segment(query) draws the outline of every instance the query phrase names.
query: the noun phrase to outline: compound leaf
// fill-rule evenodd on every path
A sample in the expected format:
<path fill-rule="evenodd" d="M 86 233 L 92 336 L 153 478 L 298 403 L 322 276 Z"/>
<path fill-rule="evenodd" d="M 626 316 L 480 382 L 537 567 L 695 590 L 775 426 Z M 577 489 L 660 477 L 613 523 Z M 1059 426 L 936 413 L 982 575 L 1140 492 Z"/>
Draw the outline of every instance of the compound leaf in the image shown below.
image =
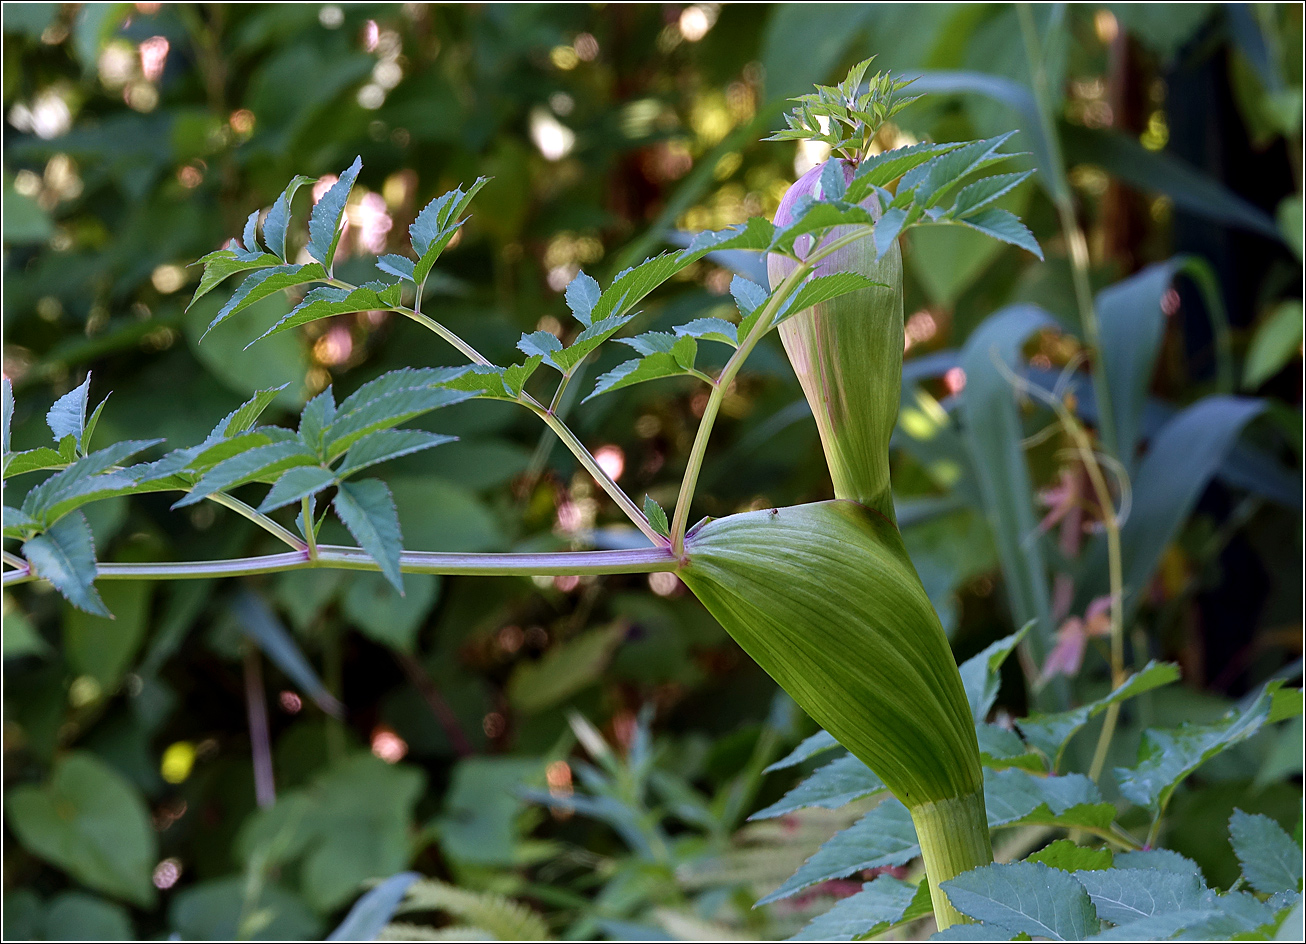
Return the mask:
<path fill-rule="evenodd" d="M 200 282 L 188 305 L 187 310 L 198 300 L 230 276 L 238 273 L 256 269 L 262 269 L 282 265 L 284 260 L 270 253 L 249 254 L 239 253 L 229 248 L 224 248 L 205 255 L 194 264 L 202 264 L 204 267 Z"/>
<path fill-rule="evenodd" d="M 336 482 L 336 475 L 329 470 L 318 466 L 298 466 L 288 470 L 280 476 L 258 508 L 259 511 L 265 514 L 290 504 L 295 503 L 328 487 Z"/>
<path fill-rule="evenodd" d="M 262 299 L 284 289 L 325 279 L 328 272 L 318 263 L 303 264 L 280 265 L 264 269 L 247 277 L 233 295 L 223 306 L 206 329 L 200 340 L 229 317 Z"/>

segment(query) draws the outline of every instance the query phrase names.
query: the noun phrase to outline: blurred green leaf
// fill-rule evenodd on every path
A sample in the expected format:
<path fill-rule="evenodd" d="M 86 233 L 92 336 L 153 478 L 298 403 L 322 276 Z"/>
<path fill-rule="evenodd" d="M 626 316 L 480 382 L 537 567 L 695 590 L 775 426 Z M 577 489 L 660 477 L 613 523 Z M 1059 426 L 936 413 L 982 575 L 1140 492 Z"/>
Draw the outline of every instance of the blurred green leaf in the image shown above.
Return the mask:
<path fill-rule="evenodd" d="M 6 801 L 8 824 L 27 851 L 65 871 L 89 887 L 149 908 L 156 899 L 151 877 L 157 859 L 156 842 L 143 799 L 128 782 L 92 754 L 75 750 L 56 760 L 48 782 L 41 786 L 26 784 L 9 789 Z"/>
<path fill-rule="evenodd" d="M 153 584 L 145 581 L 109 581 L 103 588 L 103 599 L 114 619 L 96 616 L 77 610 L 70 612 L 64 623 L 63 649 L 70 668 L 73 672 L 94 678 L 106 695 L 114 692 L 126 671 L 134 662 L 150 624 L 149 615 Z"/>
<path fill-rule="evenodd" d="M 343 601 L 345 615 L 368 636 L 378 642 L 404 652 L 415 651 L 418 631 L 438 598 L 441 582 L 440 576 L 425 574 L 405 574 L 403 578 L 406 593 L 401 597 L 381 574 L 359 573 L 351 576 Z"/>
<path fill-rule="evenodd" d="M 604 628 L 590 630 L 552 649 L 537 661 L 523 661 L 518 663 L 509 680 L 507 688 L 508 696 L 515 709 L 528 713 L 535 713 L 556 705 L 597 680 L 605 670 L 626 631 L 620 624 Z"/>

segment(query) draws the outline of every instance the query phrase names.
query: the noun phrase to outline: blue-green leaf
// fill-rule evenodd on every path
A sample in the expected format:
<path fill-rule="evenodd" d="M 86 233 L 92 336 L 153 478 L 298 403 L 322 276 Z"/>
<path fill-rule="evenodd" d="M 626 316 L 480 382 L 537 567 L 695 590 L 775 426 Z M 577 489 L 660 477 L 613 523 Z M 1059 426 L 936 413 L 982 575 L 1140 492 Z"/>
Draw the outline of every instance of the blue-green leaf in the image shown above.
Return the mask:
<path fill-rule="evenodd" d="M 344 919 L 325 940 L 329 941 L 374 941 L 392 917 L 412 884 L 422 877 L 417 872 L 402 872 L 392 876 L 368 891 L 356 901 Z"/>
<path fill-rule="evenodd" d="M 1229 821 L 1231 843 L 1242 869 L 1243 874 L 1253 889 L 1263 894 L 1301 891 L 1303 879 L 1303 865 L 1302 848 L 1272 819 L 1264 815 L 1254 815 L 1235 809 Z"/>
<path fill-rule="evenodd" d="M 836 903 L 829 911 L 815 918 L 789 940 L 796 941 L 851 941 L 865 938 L 909 919 L 908 913 L 922 886 L 928 890 L 928 884 L 915 885 L 887 875 L 880 875 L 871 882 L 864 884 L 861 891 Z"/>
<path fill-rule="evenodd" d="M 692 370 L 696 353 L 696 341 L 691 337 L 686 336 L 676 340 L 669 351 L 655 351 L 639 359 L 627 361 L 601 376 L 593 390 L 586 400 L 645 381 L 689 374 Z"/>
<path fill-rule="evenodd" d="M 813 277 L 805 281 L 774 320 L 773 324 L 777 325 L 789 318 L 813 306 L 862 289 L 888 286 L 860 274 L 851 272 L 842 272 L 829 275 Z"/>
<path fill-rule="evenodd" d="M 1027 624 L 1016 633 L 996 641 L 974 656 L 964 662 L 959 669 L 975 722 L 981 722 L 985 720 L 997 696 L 1000 684 L 1000 669 L 1007 658 L 1028 632 L 1031 624 Z"/>
<path fill-rule="evenodd" d="M 547 331 L 540 330 L 530 333 L 524 333 L 517 344 L 517 348 L 528 356 L 538 356 L 552 365 L 562 370 L 553 360 L 552 355 L 563 350 L 563 345 L 557 336 Z"/>
<path fill-rule="evenodd" d="M 568 285 L 565 294 L 566 302 L 574 316 L 583 326 L 588 327 L 592 322 L 592 313 L 602 294 L 599 283 L 581 270 Z"/>
<path fill-rule="evenodd" d="M 22 507 L 24 512 L 49 524 L 75 508 L 94 500 L 130 493 L 135 482 L 136 471 L 114 469 L 125 459 L 158 443 L 162 440 L 130 440 L 117 443 L 79 459 L 32 488 L 25 496 Z"/>
<path fill-rule="evenodd" d="M 413 247 L 419 258 L 414 267 L 413 280 L 419 284 L 424 282 L 434 264 L 465 220 L 459 218 L 475 196 L 490 178 L 481 176 L 464 192 L 460 187 L 437 198 L 426 206 L 410 226 L 409 231 Z"/>
<path fill-rule="evenodd" d="M 855 824 L 837 834 L 820 847 L 813 856 L 776 890 L 759 900 L 758 905 L 763 905 L 791 896 L 816 883 L 849 875 L 864 869 L 902 865 L 918 855 L 920 850 L 908 809 L 895 799 L 886 799 Z"/>
<path fill-rule="evenodd" d="M 778 801 L 750 816 L 750 821 L 777 817 L 808 807 L 838 808 L 859 798 L 885 790 L 885 785 L 865 764 L 852 755 L 844 755 L 817 770 Z"/>
<path fill-rule="evenodd" d="M 680 256 L 683 261 L 695 261 L 713 252 L 733 250 L 764 251 L 771 246 L 776 234 L 773 224 L 761 217 L 749 217 L 746 222 L 718 231 L 703 231 L 695 234 L 687 247 Z"/>
<path fill-rule="evenodd" d="M 79 609 L 97 616 L 113 618 L 95 588 L 96 566 L 94 545 L 90 528 L 81 512 L 77 511 L 63 517 L 44 533 L 25 542 L 22 547 L 23 554 L 30 564 L 34 573 L 47 580 L 71 603 Z"/>
<path fill-rule="evenodd" d="M 826 731 L 818 731 L 810 737 L 803 738 L 802 743 L 776 762 L 763 770 L 762 773 L 767 774 L 797 766 L 809 758 L 834 749 L 839 746 L 839 742 L 834 739 L 834 735 Z"/>
<path fill-rule="evenodd" d="M 361 157 L 356 157 L 355 161 L 340 176 L 315 205 L 310 215 L 308 252 L 327 272 L 331 272 L 334 256 L 342 230 L 341 225 L 349 195 L 361 169 Z"/>
<path fill-rule="evenodd" d="M 1028 743 L 1046 756 L 1055 768 L 1068 741 L 1088 720 L 1106 710 L 1109 706 L 1164 685 L 1171 684 L 1179 679 L 1179 668 L 1174 664 L 1151 661 L 1142 670 L 1126 679 L 1122 684 L 1102 698 L 1068 711 L 1044 715 L 1037 714 L 1017 721 L 1017 725 Z"/>
<path fill-rule="evenodd" d="M 395 254 L 386 254 L 379 257 L 376 263 L 378 269 L 385 273 L 393 275 L 410 282 L 414 281 L 415 262 L 407 257 Z"/>
<path fill-rule="evenodd" d="M 343 706 L 327 689 L 291 635 L 262 598 L 253 592 L 247 590 L 239 593 L 230 607 L 243 632 L 258 645 L 265 655 L 275 663 L 296 686 L 326 713 L 339 719 L 344 715 Z"/>
<path fill-rule="evenodd" d="M 1056 941 L 1080 940 L 1099 931 L 1098 917 L 1088 893 L 1076 878 L 1065 872 L 1033 861 L 983 866 L 940 884 L 954 907 L 973 918 L 1008 931 Z"/>
<path fill-rule="evenodd" d="M 206 444 L 215 443 L 221 440 L 236 436 L 249 430 L 266 409 L 289 384 L 284 384 L 278 387 L 257 391 L 254 396 L 228 415 L 216 425 L 205 440 Z"/>
<path fill-rule="evenodd" d="M 632 319 L 635 315 L 622 313 L 613 315 L 596 321 L 580 333 L 572 343 L 562 350 L 551 353 L 549 357 L 550 362 L 565 374 L 574 371 L 587 356 L 614 335 Z"/>
<path fill-rule="evenodd" d="M 378 479 L 367 479 L 356 482 L 345 482 L 339 486 L 333 504 L 337 514 L 358 543 L 376 562 L 385 576 L 402 596 L 404 592 L 400 564 L 402 546 L 398 516 L 389 488 Z"/>
<path fill-rule="evenodd" d="M 313 178 L 297 175 L 290 182 L 285 190 L 269 210 L 263 226 L 263 241 L 268 251 L 285 261 L 287 255 L 285 245 L 290 221 L 292 201 L 297 190 L 304 185 L 316 182 Z M 255 248 L 247 243 L 247 249 Z"/>
<path fill-rule="evenodd" d="M 317 466 L 299 466 L 288 470 L 280 476 L 258 508 L 260 512 L 265 514 L 290 504 L 295 503 L 328 487 L 336 482 L 336 476 L 330 470 Z"/>
<path fill-rule="evenodd" d="M 391 429 L 374 432 L 360 438 L 350 447 L 336 473 L 339 478 L 343 479 L 373 465 L 450 442 L 456 441 L 457 437 L 418 430 L 395 430 Z"/>
<path fill-rule="evenodd" d="M 323 391 L 309 400 L 301 411 L 297 432 L 299 440 L 308 450 L 321 454 L 324 434 L 335 418 L 336 408 L 332 386 L 328 385 Z"/>
<path fill-rule="evenodd" d="M 57 399 L 48 412 L 46 419 L 56 442 L 58 442 L 71 435 L 78 447 L 82 447 L 82 434 L 86 421 L 91 375 L 89 371 L 84 381 L 76 388 Z"/>
<path fill-rule="evenodd" d="M 472 394 L 439 386 L 428 385 L 415 387 L 394 389 L 386 395 L 359 402 L 350 397 L 340 407 L 324 436 L 323 447 L 327 461 L 334 461 L 366 434 L 393 427 L 424 414 L 469 399 Z"/>
<path fill-rule="evenodd" d="M 675 335 L 693 337 L 700 340 L 716 341 L 737 348 L 739 343 L 737 326 L 723 319 L 714 317 L 709 317 L 694 320 L 684 325 L 676 326 L 672 329 Z"/>
<path fill-rule="evenodd" d="M 979 180 L 963 188 L 947 213 L 954 218 L 969 216 L 1005 195 L 1032 175 L 1033 171 L 1020 172 L 996 175 Z"/>
<path fill-rule="evenodd" d="M 1141 762 L 1133 768 L 1116 768 L 1116 776 L 1122 794 L 1135 803 L 1158 813 L 1165 807 L 1178 784 L 1206 761 L 1232 746 L 1255 735 L 1269 719 L 1274 692 L 1282 683 L 1277 680 L 1267 684 L 1246 709 L 1232 709 L 1221 721 L 1208 725 L 1186 724 L 1171 730 L 1150 729 L 1145 732 L 1139 754 Z"/>
<path fill-rule="evenodd" d="M 1039 776 L 1017 768 L 995 771 L 985 770 L 985 804 L 990 828 L 1028 824 L 1055 825 L 1070 828 L 1087 827 L 1099 830 L 1107 828 L 1115 818 L 1116 811 L 1113 805 L 1105 802 L 1093 781 L 1079 773 L 1060 776 Z"/>
<path fill-rule="evenodd" d="M 1073 873 L 1089 894 L 1100 918 L 1118 925 L 1161 914 L 1178 912 L 1201 907 L 1203 894 L 1206 890 L 1196 875 L 1152 869 L 1116 868 L 1105 870 L 1082 871 Z"/>

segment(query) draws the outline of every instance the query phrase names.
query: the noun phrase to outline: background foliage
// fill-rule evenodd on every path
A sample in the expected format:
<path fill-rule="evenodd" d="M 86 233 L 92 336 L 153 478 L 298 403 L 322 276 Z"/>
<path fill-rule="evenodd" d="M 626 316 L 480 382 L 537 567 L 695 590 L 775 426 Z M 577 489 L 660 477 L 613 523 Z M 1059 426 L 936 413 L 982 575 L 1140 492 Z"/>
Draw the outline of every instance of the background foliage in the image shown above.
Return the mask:
<path fill-rule="evenodd" d="M 581 267 L 603 281 L 690 232 L 771 214 L 794 176 L 823 157 L 809 145 L 758 141 L 779 126 L 784 102 L 868 55 L 933 93 L 895 116 L 880 145 L 993 136 L 1011 129 L 1041 179 L 1003 199 L 1041 239 L 1046 261 L 957 229 L 912 231 L 905 239 L 909 352 L 894 474 L 906 542 L 963 660 L 1033 618 L 1032 649 L 1007 662 L 994 720 L 1094 700 L 1111 686 L 1093 615 L 1095 534 L 1080 532 L 1082 475 L 1031 403 L 1019 409 L 989 356 L 994 343 L 1050 378 L 1075 357 L 1076 297 L 1057 199 L 1072 198 L 1087 233 L 1091 280 L 1114 370 L 1116 426 L 1130 477 L 1132 658 L 1177 660 L 1184 682 L 1130 702 L 1105 769 L 1135 765 L 1144 728 L 1213 721 L 1267 679 L 1301 671 L 1301 9 L 1203 5 L 1040 8 L 1055 127 L 1040 132 L 1015 10 L 1008 6 L 637 5 L 559 6 L 30 4 L 4 7 L 4 372 L 16 386 L 15 448 L 47 444 L 46 409 L 93 370 L 92 403 L 113 391 L 96 437 L 194 443 L 255 391 L 284 384 L 269 417 L 284 419 L 330 382 L 341 397 L 388 368 L 458 363 L 455 354 L 417 326 L 373 314 L 315 323 L 241 349 L 290 307 L 275 295 L 198 340 L 222 303 L 218 292 L 183 310 L 199 275 L 188 264 L 224 244 L 295 175 L 337 174 L 362 154 L 338 274 L 361 283 L 431 197 L 487 174 L 467 225 L 430 280 L 426 307 L 501 364 L 522 331 L 564 330 L 563 288 Z M 406 578 L 402 599 L 377 575 L 306 572 L 259 581 L 101 584 L 113 622 L 78 612 L 39 586 L 5 593 L 5 934 L 17 937 L 296 937 L 327 933 L 370 879 L 419 872 L 381 890 L 407 898 L 398 919 L 513 936 L 787 936 L 861 884 L 834 878 L 754 911 L 821 843 L 868 809 L 857 781 L 803 809 L 781 795 L 828 756 L 763 771 L 813 729 L 672 578 Z M 588 546 L 621 541 L 620 514 L 529 418 L 502 403 L 443 409 L 429 427 L 461 441 L 383 466 L 410 549 L 472 551 Z M 737 385 L 703 475 L 698 515 L 827 498 L 829 482 L 799 387 L 772 338 Z M 1300 838 L 1301 720 L 1280 723 L 1206 765 L 1174 793 L 1159 838 L 1223 888 L 1240 876 L 1239 829 L 1278 841 L 1270 820 Z M 638 386 L 568 409 L 575 428 L 631 493 L 669 506 L 704 396 L 677 382 Z M 87 507 L 99 558 L 120 561 L 199 559 L 261 552 L 265 535 L 228 513 L 149 496 Z M 699 262 L 645 304 L 643 331 L 730 311 L 728 265 L 756 272 L 756 259 Z M 277 805 L 257 804 L 245 700 L 252 689 L 269 702 Z M 1064 749 L 1085 769 L 1098 719 Z M 1027 438 L 1028 482 L 1004 474 Z M 617 349 L 585 368 L 590 382 L 623 358 Z M 779 801 L 786 818 L 744 819 Z M 1110 773 L 1102 798 L 1121 801 Z"/>

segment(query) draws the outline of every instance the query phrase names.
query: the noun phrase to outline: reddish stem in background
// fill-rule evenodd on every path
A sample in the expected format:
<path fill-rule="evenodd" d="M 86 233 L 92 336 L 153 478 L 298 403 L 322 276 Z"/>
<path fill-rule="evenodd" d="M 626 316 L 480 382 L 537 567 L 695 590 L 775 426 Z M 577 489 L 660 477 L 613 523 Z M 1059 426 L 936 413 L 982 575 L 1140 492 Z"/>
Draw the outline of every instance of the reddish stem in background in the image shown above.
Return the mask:
<path fill-rule="evenodd" d="M 261 664 L 260 652 L 253 646 L 246 646 L 244 654 L 244 676 L 257 805 L 262 809 L 270 808 L 276 801 L 269 726 Z"/>

